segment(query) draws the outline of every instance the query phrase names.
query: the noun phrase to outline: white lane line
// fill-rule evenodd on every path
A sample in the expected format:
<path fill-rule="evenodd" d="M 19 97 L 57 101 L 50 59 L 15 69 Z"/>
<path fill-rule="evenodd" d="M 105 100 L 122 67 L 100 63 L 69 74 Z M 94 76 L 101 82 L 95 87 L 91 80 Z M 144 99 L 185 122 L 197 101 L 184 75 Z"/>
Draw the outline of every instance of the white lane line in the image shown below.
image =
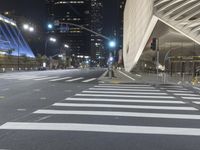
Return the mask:
<path fill-rule="evenodd" d="M 91 82 L 95 80 L 96 80 L 96 78 L 92 78 L 87 80 L 81 81 L 85 83 Z"/>
<path fill-rule="evenodd" d="M 41 78 L 46 78 L 48 76 L 39 76 L 41 77 L 36 76 L 34 77 L 22 77 L 17 79 L 20 80 L 29 80 Z"/>
<path fill-rule="evenodd" d="M 82 91 L 82 93 L 91 93 L 104 94 L 104 93 L 107 94 L 118 94 L 133 95 L 169 95 L 166 93 L 162 93 L 156 92 L 158 93 L 144 92 L 126 92 L 112 91 Z"/>
<path fill-rule="evenodd" d="M 103 86 L 99 85 L 101 86 L 97 85 L 99 86 L 95 86 L 93 87 L 100 88 L 114 88 L 127 89 L 156 89 L 153 87 L 131 87 L 125 86 L 127 87 L 123 86 Z"/>
<path fill-rule="evenodd" d="M 200 95 L 194 94 L 190 94 L 178 93 L 174 93 L 174 95 L 179 96 L 195 96 L 193 97 L 197 96 L 200 96 Z"/>
<path fill-rule="evenodd" d="M 181 97 L 182 99 L 193 100 L 200 100 L 200 97 Z"/>
<path fill-rule="evenodd" d="M 191 91 L 187 91 L 183 90 L 185 91 L 175 90 L 167 90 L 167 92 L 174 93 L 194 93 Z"/>
<path fill-rule="evenodd" d="M 141 77 L 143 76 L 139 74 L 135 74 L 137 75 L 136 76 Z"/>
<path fill-rule="evenodd" d="M 90 88 L 90 90 L 94 90 L 99 91 L 97 90 L 102 91 L 106 91 L 104 90 L 111 91 L 132 91 L 135 92 L 133 91 L 138 92 L 160 92 L 160 90 L 150 90 L 146 89 L 148 90 L 142 89 L 120 89 L 106 88 Z"/>
<path fill-rule="evenodd" d="M 193 101 L 193 103 L 198 104 L 200 104 L 200 102 L 198 101 Z"/>
<path fill-rule="evenodd" d="M 179 86 L 174 85 L 170 86 L 161 86 L 164 88 L 183 88 L 183 86 Z"/>
<path fill-rule="evenodd" d="M 85 104 L 69 103 L 54 103 L 52 106 L 70 107 L 87 107 L 92 108 L 90 107 L 99 108 L 122 108 L 139 109 L 148 109 L 165 110 L 184 110 L 197 111 L 198 109 L 191 107 L 186 107 L 178 106 L 180 107 L 172 106 L 152 106 L 136 105 L 122 105 L 106 104 L 91 104 L 89 103 Z"/>
<path fill-rule="evenodd" d="M 59 77 L 57 76 L 53 77 L 48 77 L 35 79 L 33 80 L 39 81 L 43 80 L 47 80 L 57 78 Z"/>
<path fill-rule="evenodd" d="M 84 78 L 82 77 L 73 79 L 70 80 L 66 80 L 66 82 L 71 82 L 81 80 Z"/>
<path fill-rule="evenodd" d="M 111 95 L 101 94 L 76 94 L 76 96 L 92 97 L 117 97 L 124 98 L 122 97 L 129 98 L 145 98 L 149 99 L 147 98 L 162 99 L 173 99 L 176 97 L 170 96 L 150 96 L 136 95 L 113 95 L 109 94 Z"/>
<path fill-rule="evenodd" d="M 116 86 L 125 87 L 123 86 L 128 87 L 153 87 L 151 85 L 139 84 L 97 84 L 100 86 Z"/>
<path fill-rule="evenodd" d="M 140 103 L 156 103 L 171 104 L 185 104 L 184 102 L 180 101 L 176 101 L 170 100 L 172 101 L 162 100 L 143 100 L 129 99 L 130 100 L 126 99 L 110 99 L 94 98 L 67 98 L 64 100 L 77 101 L 89 101 L 94 102 L 92 101 L 97 102 L 125 102 Z"/>
<path fill-rule="evenodd" d="M 72 78 L 70 77 L 64 77 L 62 78 L 61 78 L 50 80 L 52 82 L 64 80 Z"/>
<path fill-rule="evenodd" d="M 129 76 L 121 71 L 119 71 L 119 72 L 128 78 L 134 81 L 135 81 L 135 79 Z"/>
<path fill-rule="evenodd" d="M 69 131 L 90 132 L 109 133 L 114 133 L 133 134 L 145 134 L 164 135 L 171 135 L 178 136 L 176 135 L 189 136 L 200 136 L 200 129 L 198 128 L 187 128 L 167 127 L 145 126 L 134 126 L 112 125 L 92 124 L 88 124 L 68 123 L 41 123 L 21 122 L 8 122 L 1 126 L 0 127 L 1 130 L 29 130 L 58 131 Z"/>
<path fill-rule="evenodd" d="M 43 110 L 38 110 L 33 113 L 36 114 L 42 114 L 63 115 L 83 115 L 100 116 L 112 116 L 129 117 L 133 117 L 150 118 L 157 118 L 174 119 L 181 119 L 196 120 L 200 120 L 200 115 L 196 115 L 178 114 L 171 114 L 153 113 L 149 113 L 131 112 L 127 112 L 109 111 L 79 111 L 61 110 L 49 110 L 45 109 Z"/>
<path fill-rule="evenodd" d="M 193 89 L 200 90 L 200 88 L 196 87 L 192 87 L 195 88 Z"/>

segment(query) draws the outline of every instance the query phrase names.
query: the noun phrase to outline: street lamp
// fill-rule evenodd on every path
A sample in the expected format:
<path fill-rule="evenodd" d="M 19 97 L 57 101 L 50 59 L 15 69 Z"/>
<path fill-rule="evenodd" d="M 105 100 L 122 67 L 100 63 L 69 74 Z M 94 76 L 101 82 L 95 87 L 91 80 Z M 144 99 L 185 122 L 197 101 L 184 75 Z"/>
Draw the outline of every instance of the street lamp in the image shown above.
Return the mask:
<path fill-rule="evenodd" d="M 48 29 L 53 29 L 53 24 L 50 23 L 47 25 Z"/>
<path fill-rule="evenodd" d="M 111 48 L 112 50 L 111 49 L 109 53 L 108 66 L 109 74 L 109 78 L 112 78 L 113 74 L 112 71 L 113 73 L 113 64 L 114 60 L 113 56 L 112 51 L 116 46 L 116 41 L 114 40 L 110 40 L 109 43 L 110 50 Z"/>
<path fill-rule="evenodd" d="M 30 26 L 29 24 L 25 23 L 24 25 L 23 23 L 23 27 L 24 31 L 26 31 L 30 32 L 30 33 L 35 31 L 34 27 Z M 19 65 L 19 61 L 20 49 L 20 45 L 18 40 L 17 47 L 18 51 L 17 49 L 18 53 L 18 62 L 17 67 L 18 65 L 18 70 L 20 70 Z M 22 35 L 21 31 L 18 27 L 17 34 L 18 39 L 20 39 L 20 35 L 21 37 Z"/>
<path fill-rule="evenodd" d="M 53 37 L 49 37 L 51 38 L 47 38 L 45 42 L 45 57 L 46 55 L 46 50 L 48 45 L 48 41 L 53 42 L 51 43 L 56 43 L 57 41 L 57 39 Z"/>

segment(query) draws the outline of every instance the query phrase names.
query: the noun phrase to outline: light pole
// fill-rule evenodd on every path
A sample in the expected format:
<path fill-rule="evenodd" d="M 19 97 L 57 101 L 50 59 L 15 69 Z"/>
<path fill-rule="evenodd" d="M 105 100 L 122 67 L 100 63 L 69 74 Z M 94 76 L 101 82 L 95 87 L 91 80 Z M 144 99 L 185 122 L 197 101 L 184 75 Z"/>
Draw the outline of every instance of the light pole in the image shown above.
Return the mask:
<path fill-rule="evenodd" d="M 53 43 L 56 43 L 57 41 L 57 39 L 53 37 L 49 37 L 51 38 L 47 38 L 45 42 L 45 57 L 47 55 L 46 52 L 46 51 L 48 44 L 49 41 Z"/>
<path fill-rule="evenodd" d="M 89 32 L 102 38 L 108 40 L 109 46 L 110 48 L 114 49 L 116 46 L 116 42 L 113 40 L 112 40 L 108 37 L 104 35 L 94 31 L 83 26 L 77 24 L 66 22 L 58 21 L 57 20 L 55 24 L 57 25 L 61 25 L 59 24 L 63 25 L 61 24 L 73 26 L 80 28 Z M 50 30 L 54 28 L 53 27 L 54 25 L 49 23 L 48 25 L 48 29 Z M 113 56 L 112 55 L 112 53 L 111 51 L 109 55 Z"/>
<path fill-rule="evenodd" d="M 17 57 L 18 59 L 17 60 L 18 72 L 20 69 L 19 65 L 20 65 L 19 61 L 20 53 L 20 43 L 19 45 L 20 38 L 22 35 L 21 31 L 18 27 L 17 29 L 17 36 L 18 40 L 17 45 L 17 52 L 18 50 L 17 54 L 18 52 Z M 30 32 L 31 33 L 35 31 L 35 28 L 32 26 L 28 24 L 23 24 L 23 30 L 26 31 Z"/>

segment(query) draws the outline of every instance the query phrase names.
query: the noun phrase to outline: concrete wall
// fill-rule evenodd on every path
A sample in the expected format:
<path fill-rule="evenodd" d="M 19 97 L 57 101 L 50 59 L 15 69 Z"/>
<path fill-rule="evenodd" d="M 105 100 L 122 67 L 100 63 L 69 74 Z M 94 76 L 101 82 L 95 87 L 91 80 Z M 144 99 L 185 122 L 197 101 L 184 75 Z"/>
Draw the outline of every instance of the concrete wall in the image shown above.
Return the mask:
<path fill-rule="evenodd" d="M 124 13 L 124 33 L 123 54 L 124 60 L 125 70 L 129 72 L 133 70 L 133 69 L 140 57 L 155 26 L 158 20 L 158 18 L 153 15 L 153 8 L 154 1 L 152 0 L 127 0 Z"/>

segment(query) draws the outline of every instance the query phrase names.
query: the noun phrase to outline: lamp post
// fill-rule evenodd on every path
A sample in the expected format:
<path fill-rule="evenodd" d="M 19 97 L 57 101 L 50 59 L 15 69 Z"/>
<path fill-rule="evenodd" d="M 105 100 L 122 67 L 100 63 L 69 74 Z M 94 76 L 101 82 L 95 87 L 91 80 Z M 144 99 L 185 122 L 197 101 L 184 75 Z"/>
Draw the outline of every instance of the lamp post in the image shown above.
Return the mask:
<path fill-rule="evenodd" d="M 18 72 L 20 69 L 19 65 L 20 65 L 19 61 L 20 53 L 20 43 L 19 45 L 20 38 L 22 35 L 22 34 L 19 28 L 17 28 L 17 36 L 18 40 L 17 47 L 17 54 L 18 52 L 17 57 L 18 59 L 17 60 Z M 31 33 L 35 31 L 35 28 L 34 27 L 30 25 L 25 23 L 24 25 L 23 23 L 23 30 Z"/>
<path fill-rule="evenodd" d="M 104 35 L 94 31 L 83 26 L 77 24 L 66 22 L 60 21 L 56 21 L 54 24 L 57 26 L 64 24 L 62 25 L 68 25 L 80 28 L 89 32 L 102 38 L 108 40 L 109 46 L 112 50 L 113 49 L 116 47 L 116 41 L 112 40 L 108 37 Z M 54 25 L 50 23 L 48 24 L 48 28 L 49 30 L 53 29 L 53 27 Z M 113 60 L 112 57 L 112 53 L 111 50 L 109 56 L 111 56 L 110 59 L 111 57 L 110 61 L 111 59 L 113 62 L 114 58 Z M 111 72 L 112 74 L 112 69 Z M 112 65 L 111 66 L 112 68 Z"/>
<path fill-rule="evenodd" d="M 47 38 L 45 42 L 45 57 L 46 55 L 46 51 L 48 44 L 49 41 L 53 43 L 56 43 L 57 41 L 57 39 L 53 37 L 49 37 L 51 38 Z"/>

